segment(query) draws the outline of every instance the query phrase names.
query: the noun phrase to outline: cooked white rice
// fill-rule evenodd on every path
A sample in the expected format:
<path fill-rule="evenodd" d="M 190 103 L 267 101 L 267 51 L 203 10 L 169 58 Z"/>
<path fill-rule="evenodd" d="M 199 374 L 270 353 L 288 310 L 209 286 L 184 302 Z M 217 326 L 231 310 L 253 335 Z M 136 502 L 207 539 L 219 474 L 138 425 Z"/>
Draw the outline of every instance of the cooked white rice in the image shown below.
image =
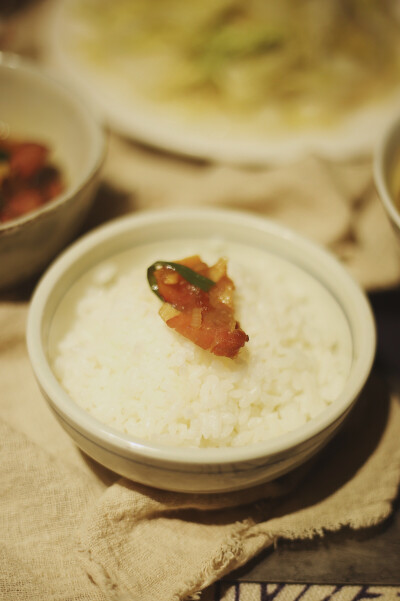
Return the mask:
<path fill-rule="evenodd" d="M 347 323 L 338 305 L 319 283 L 290 263 L 260 250 L 215 241 L 198 244 L 179 241 L 169 246 L 160 243 L 126 253 L 96 268 L 79 283 L 79 297 L 68 330 L 59 342 L 54 360 L 54 370 L 63 387 L 78 404 L 102 422 L 126 433 L 153 441 L 179 446 L 211 447 L 247 445 L 281 435 L 309 421 L 335 400 L 343 388 L 351 363 L 351 343 Z M 235 359 L 217 357 L 195 345 L 167 326 L 158 315 L 160 301 L 150 290 L 146 276 L 147 267 L 157 259 L 174 260 L 198 253 L 210 264 L 220 256 L 228 256 L 228 272 L 235 283 L 236 315 L 250 339 Z"/>

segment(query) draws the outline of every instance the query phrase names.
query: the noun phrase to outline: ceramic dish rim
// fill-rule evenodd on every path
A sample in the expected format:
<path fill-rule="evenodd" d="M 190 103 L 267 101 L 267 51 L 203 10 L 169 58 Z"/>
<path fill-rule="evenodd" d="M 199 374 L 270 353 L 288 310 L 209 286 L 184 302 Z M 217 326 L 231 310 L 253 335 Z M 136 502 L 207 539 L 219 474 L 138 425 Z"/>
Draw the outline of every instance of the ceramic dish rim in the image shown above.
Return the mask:
<path fill-rule="evenodd" d="M 55 68 L 63 70 L 69 80 L 79 89 L 85 89 L 93 104 L 104 116 L 109 125 L 121 134 L 157 149 L 186 157 L 208 161 L 216 161 L 233 165 L 249 165 L 254 166 L 283 165 L 312 155 L 334 160 L 339 160 L 371 156 L 375 133 L 387 123 L 387 113 L 393 114 L 400 100 L 400 86 L 396 86 L 392 91 L 368 105 L 353 110 L 346 114 L 333 125 L 309 127 L 293 135 L 289 126 L 277 134 L 268 134 L 260 140 L 253 135 L 243 140 L 240 136 L 229 137 L 226 126 L 216 142 L 209 144 L 209 137 L 191 132 L 187 135 L 178 133 L 185 127 L 169 127 L 164 124 L 170 120 L 147 111 L 149 101 L 139 96 L 130 98 L 128 103 L 119 100 L 117 95 L 107 99 L 105 94 L 110 86 L 92 68 L 83 66 L 62 47 L 62 35 L 59 29 L 67 16 L 63 12 L 69 0 L 64 0 L 54 4 L 48 16 L 49 24 L 44 33 L 49 63 Z M 243 154 L 242 147 L 247 149 Z"/>
<path fill-rule="evenodd" d="M 90 120 L 97 140 L 92 137 L 93 157 L 89 170 L 80 176 L 75 183 L 54 199 L 37 209 L 4 223 L 0 223 L 0 236 L 17 229 L 29 222 L 34 221 L 42 215 L 53 212 L 67 201 L 74 197 L 92 181 L 104 162 L 107 150 L 107 144 L 106 135 L 100 119 L 91 112 L 86 102 L 61 82 L 35 64 L 34 62 L 13 53 L 0 51 L 0 73 L 3 69 L 14 70 L 21 73 L 25 72 L 31 74 L 39 81 L 41 80 L 61 93 L 69 102 L 77 107 L 86 120 Z"/>
<path fill-rule="evenodd" d="M 393 159 L 391 151 L 391 146 L 397 138 L 398 158 L 400 162 L 400 116 L 397 116 L 388 126 L 381 137 L 374 153 L 373 168 L 373 175 L 376 189 L 385 209 L 392 220 L 400 230 L 400 210 L 396 206 L 390 188 L 388 180 L 391 165 L 389 164 Z"/>

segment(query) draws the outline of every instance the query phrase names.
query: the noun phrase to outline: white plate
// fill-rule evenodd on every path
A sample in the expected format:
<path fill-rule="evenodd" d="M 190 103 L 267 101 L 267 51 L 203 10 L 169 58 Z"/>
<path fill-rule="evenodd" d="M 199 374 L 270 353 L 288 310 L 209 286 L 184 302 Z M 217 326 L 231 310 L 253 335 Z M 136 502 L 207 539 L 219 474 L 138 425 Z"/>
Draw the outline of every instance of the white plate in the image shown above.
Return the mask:
<path fill-rule="evenodd" d="M 239 121 L 220 111 L 205 114 L 201 117 L 188 106 L 150 100 L 141 96 L 139 86 L 135 85 L 145 74 L 132 64 L 132 79 L 126 78 L 126 71 L 107 70 L 105 66 L 96 66 L 81 54 L 71 50 L 74 43 L 84 29 L 84 25 L 77 14 L 69 8 L 74 4 L 67 0 L 60 1 L 52 8 L 49 44 L 51 64 L 64 74 L 89 96 L 111 127 L 124 135 L 159 148 L 192 157 L 229 163 L 244 164 L 261 164 L 290 162 L 311 154 L 337 160 L 369 155 L 373 149 L 377 137 L 400 107 L 400 84 L 384 99 L 373 104 L 369 103 L 338 120 L 331 126 L 297 129 L 281 126 L 274 129 L 261 129 L 257 121 L 251 117 Z M 123 62 L 127 57 L 120 57 Z"/>

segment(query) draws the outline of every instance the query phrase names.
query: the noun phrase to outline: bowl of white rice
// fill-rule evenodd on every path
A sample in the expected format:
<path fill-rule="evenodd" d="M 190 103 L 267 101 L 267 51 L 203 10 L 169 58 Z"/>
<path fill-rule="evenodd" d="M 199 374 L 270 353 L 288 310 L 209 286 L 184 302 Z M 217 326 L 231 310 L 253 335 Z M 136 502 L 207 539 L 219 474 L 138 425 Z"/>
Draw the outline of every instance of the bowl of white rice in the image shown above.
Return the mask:
<path fill-rule="evenodd" d="M 356 401 L 371 371 L 376 345 L 374 320 L 366 295 L 331 254 L 306 239 L 272 221 L 241 212 L 221 210 L 177 210 L 147 212 L 118 219 L 86 235 L 64 252 L 45 273 L 32 298 L 27 325 L 28 351 L 35 376 L 51 410 L 78 446 L 97 462 L 134 481 L 169 490 L 202 493 L 232 491 L 277 478 L 310 458 L 334 436 Z M 148 284 L 147 268 L 158 261 L 176 261 L 197 254 L 210 266 L 224 256 L 234 287 L 235 316 L 249 339 L 233 358 L 214 355 L 169 327 L 158 315 L 161 303 Z"/>

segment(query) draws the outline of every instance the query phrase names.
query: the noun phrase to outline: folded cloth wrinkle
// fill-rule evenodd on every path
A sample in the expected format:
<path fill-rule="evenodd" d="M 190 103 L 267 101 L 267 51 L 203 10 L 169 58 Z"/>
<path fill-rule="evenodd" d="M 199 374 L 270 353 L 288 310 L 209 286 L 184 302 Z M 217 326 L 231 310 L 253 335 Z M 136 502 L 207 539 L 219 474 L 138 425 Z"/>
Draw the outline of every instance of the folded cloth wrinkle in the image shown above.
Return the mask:
<path fill-rule="evenodd" d="M 95 499 L 97 487 L 79 469 L 69 469 L 61 459 L 52 456 L 4 421 L 0 419 L 0 472 L 2 485 L 0 489 L 0 546 L 2 550 L 0 558 L 0 598 L 6 600 L 43 601 L 45 593 L 46 601 L 77 599 L 81 601 L 104 601 L 103 593 L 90 581 L 82 567 L 74 550 L 75 532 L 81 519 Z"/>
<path fill-rule="evenodd" d="M 214 164 L 202 165 L 162 155 L 111 135 L 109 156 L 105 166 L 104 176 L 109 188 L 125 198 L 123 212 L 172 207 L 223 207 L 249 211 L 272 219 L 287 226 L 332 250 L 364 288 L 375 290 L 400 283 L 400 259 L 394 234 L 373 186 L 371 160 L 367 158 L 346 162 L 331 162 L 311 156 L 289 165 L 255 169 Z"/>
<path fill-rule="evenodd" d="M 264 548 L 272 546 L 281 539 L 306 539 L 345 527 L 357 529 L 376 525 L 389 516 L 400 483 L 400 450 L 397 443 L 397 430 L 400 424 L 400 403 L 387 397 L 380 384 L 374 381 L 369 385 L 367 394 L 356 409 L 344 431 L 328 447 L 317 460 L 301 470 L 301 477 L 288 476 L 292 489 L 281 479 L 280 488 L 268 483 L 249 490 L 227 495 L 186 495 L 153 490 L 121 479 L 106 491 L 81 525 L 79 536 L 82 560 L 88 572 L 104 592 L 112 587 L 119 593 L 148 601 L 156 599 L 185 599 L 245 563 Z M 380 395 L 380 408 L 372 412 L 377 395 Z M 358 451 L 349 459 L 350 448 L 355 445 Z M 274 497 L 267 496 L 269 486 Z"/>

